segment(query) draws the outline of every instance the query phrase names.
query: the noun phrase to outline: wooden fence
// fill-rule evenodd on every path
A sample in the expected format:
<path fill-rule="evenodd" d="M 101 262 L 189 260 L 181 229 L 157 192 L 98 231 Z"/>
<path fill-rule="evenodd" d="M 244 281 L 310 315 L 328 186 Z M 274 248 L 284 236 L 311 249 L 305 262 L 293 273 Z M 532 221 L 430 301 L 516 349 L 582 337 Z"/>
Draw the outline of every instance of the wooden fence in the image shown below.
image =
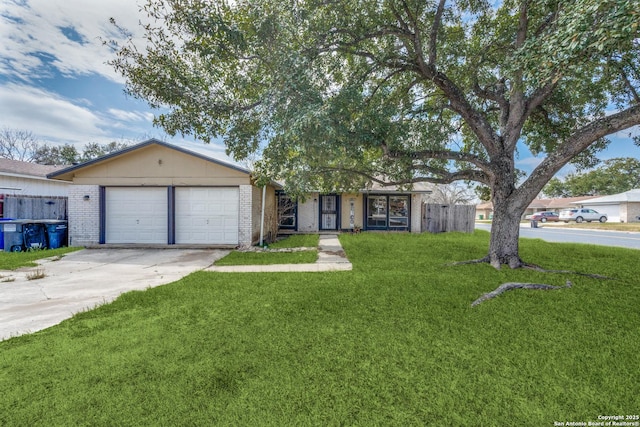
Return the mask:
<path fill-rule="evenodd" d="M 472 233 L 475 227 L 475 215 L 476 209 L 475 205 L 456 205 L 422 204 L 422 232 L 427 231 L 431 233 L 435 233 L 455 231 L 461 232 Z"/>
<path fill-rule="evenodd" d="M 60 197 L 54 196 L 50 197 L 40 196 L 24 196 L 4 195 L 3 215 L 5 218 L 22 219 L 50 219 L 67 220 L 67 197 Z"/>

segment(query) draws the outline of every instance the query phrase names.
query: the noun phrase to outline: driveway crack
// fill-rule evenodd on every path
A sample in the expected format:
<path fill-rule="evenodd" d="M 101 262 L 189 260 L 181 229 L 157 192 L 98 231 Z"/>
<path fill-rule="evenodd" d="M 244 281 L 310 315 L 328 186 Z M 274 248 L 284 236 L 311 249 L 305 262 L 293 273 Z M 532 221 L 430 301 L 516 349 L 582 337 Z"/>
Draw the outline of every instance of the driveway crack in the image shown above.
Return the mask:
<path fill-rule="evenodd" d="M 40 291 L 45 298 L 47 300 L 51 300 L 52 298 L 48 296 L 45 292 L 43 285 L 37 285 Z"/>

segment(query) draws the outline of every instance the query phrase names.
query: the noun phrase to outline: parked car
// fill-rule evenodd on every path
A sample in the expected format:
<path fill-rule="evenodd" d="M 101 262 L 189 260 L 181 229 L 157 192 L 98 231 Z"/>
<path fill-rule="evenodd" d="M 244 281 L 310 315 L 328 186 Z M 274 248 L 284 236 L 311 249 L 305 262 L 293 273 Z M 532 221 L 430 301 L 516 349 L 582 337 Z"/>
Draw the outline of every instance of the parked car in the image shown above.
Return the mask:
<path fill-rule="evenodd" d="M 559 219 L 559 215 L 557 212 L 549 211 L 544 211 L 542 212 L 538 212 L 534 214 L 530 215 L 529 215 L 525 218 L 528 220 L 532 220 L 539 221 L 543 223 L 547 222 L 548 221 L 557 222 L 561 219 Z"/>
<path fill-rule="evenodd" d="M 564 210 L 560 212 L 560 220 L 565 222 L 574 221 L 578 223 L 585 221 L 589 222 L 594 221 L 598 221 L 602 223 L 606 222 L 608 218 L 607 215 L 608 214 L 600 213 L 592 209 L 583 208 L 579 209 L 570 209 Z"/>

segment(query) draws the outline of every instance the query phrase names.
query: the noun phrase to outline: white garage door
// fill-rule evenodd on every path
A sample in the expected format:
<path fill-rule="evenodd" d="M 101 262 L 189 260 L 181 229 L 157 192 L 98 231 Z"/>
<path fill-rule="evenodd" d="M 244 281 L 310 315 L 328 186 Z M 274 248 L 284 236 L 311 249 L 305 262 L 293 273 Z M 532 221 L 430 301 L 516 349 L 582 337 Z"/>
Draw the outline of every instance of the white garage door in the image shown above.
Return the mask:
<path fill-rule="evenodd" d="M 132 188 L 107 188 L 105 196 L 105 243 L 137 243 L 166 244 L 168 240 L 168 217 L 167 188 L 136 187 Z"/>
<path fill-rule="evenodd" d="M 239 208 L 239 191 L 237 187 L 222 188 L 206 187 L 186 187 L 175 189 L 175 244 L 238 244 Z"/>
<path fill-rule="evenodd" d="M 588 206 L 600 213 L 606 213 L 608 217 L 608 222 L 620 222 L 620 204 L 602 205 L 594 205 Z"/>

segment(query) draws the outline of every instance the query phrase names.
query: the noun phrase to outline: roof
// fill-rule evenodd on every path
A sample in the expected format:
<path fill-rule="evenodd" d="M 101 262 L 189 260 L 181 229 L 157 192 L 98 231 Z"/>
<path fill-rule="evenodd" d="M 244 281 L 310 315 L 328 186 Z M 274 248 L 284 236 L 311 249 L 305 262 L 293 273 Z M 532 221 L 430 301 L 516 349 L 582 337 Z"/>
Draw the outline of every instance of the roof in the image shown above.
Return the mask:
<path fill-rule="evenodd" d="M 44 179 L 49 174 L 61 169 L 65 168 L 65 166 L 60 166 L 44 165 L 33 163 L 9 159 L 4 158 L 0 158 L 0 175 L 7 175 L 27 177 L 32 177 Z"/>
<path fill-rule="evenodd" d="M 640 189 L 634 189 L 626 192 L 600 197 L 591 198 L 588 202 L 590 204 L 610 204 L 630 202 L 640 202 Z"/>
<path fill-rule="evenodd" d="M 47 178 L 62 179 L 61 177 L 75 171 L 107 161 L 139 149 L 153 145 L 158 145 L 184 153 L 201 159 L 210 162 L 232 169 L 251 175 L 249 170 L 233 164 L 217 159 L 171 144 L 153 138 L 143 142 L 108 154 L 86 162 L 59 170 L 48 174 Z"/>
<path fill-rule="evenodd" d="M 414 183 L 408 188 L 404 190 L 399 186 L 394 185 L 384 186 L 376 182 L 373 182 L 370 188 L 364 189 L 360 192 L 383 193 L 387 192 L 394 193 L 422 193 L 429 194 L 433 192 L 434 185 L 429 183 L 422 182 L 418 182 Z"/>
<path fill-rule="evenodd" d="M 583 202 L 594 198 L 594 196 L 581 196 L 579 197 L 570 197 L 564 198 L 546 199 L 549 201 L 546 207 L 550 210 L 561 208 L 565 208 L 570 207 L 571 204 L 575 204 Z"/>
<path fill-rule="evenodd" d="M 535 199 L 529 204 L 528 209 L 532 209 L 553 210 L 572 207 L 572 204 L 578 204 L 588 200 L 590 204 L 595 196 L 583 196 L 579 197 L 556 198 L 550 199 Z M 491 202 L 484 202 L 477 205 L 477 209 L 492 209 L 493 207 Z"/>

